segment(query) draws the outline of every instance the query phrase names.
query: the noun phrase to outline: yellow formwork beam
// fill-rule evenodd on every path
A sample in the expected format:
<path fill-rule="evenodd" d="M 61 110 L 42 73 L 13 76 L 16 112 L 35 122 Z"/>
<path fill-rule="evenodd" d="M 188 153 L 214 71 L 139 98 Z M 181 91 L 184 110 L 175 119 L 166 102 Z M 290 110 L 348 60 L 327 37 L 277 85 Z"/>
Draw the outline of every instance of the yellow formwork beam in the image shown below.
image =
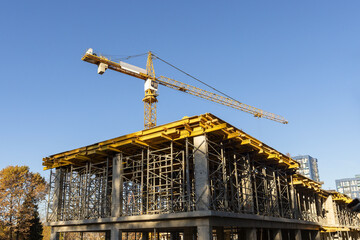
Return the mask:
<path fill-rule="evenodd" d="M 321 232 L 337 232 L 350 231 L 350 229 L 346 227 L 339 227 L 327 226 L 323 226 L 321 230 Z"/>
<path fill-rule="evenodd" d="M 341 201 L 347 204 L 351 202 L 353 199 L 344 194 L 334 191 L 329 191 L 332 196 L 332 199 L 335 201 Z"/>
<path fill-rule="evenodd" d="M 231 139 L 239 144 L 239 146 L 249 147 L 255 150 L 265 158 L 270 160 L 288 168 L 299 168 L 298 163 L 289 157 L 279 152 L 251 136 L 209 113 L 191 117 L 184 117 L 183 119 L 149 129 L 147 129 L 108 140 L 104 141 L 84 147 L 53 155 L 43 159 L 44 170 L 72 164 L 78 160 L 78 163 L 92 159 L 88 155 L 108 156 L 110 152 L 120 152 L 129 147 L 149 147 L 156 150 L 160 144 L 171 141 L 179 143 L 182 140 L 188 137 L 193 137 L 204 134 L 217 134 L 222 140 Z"/>

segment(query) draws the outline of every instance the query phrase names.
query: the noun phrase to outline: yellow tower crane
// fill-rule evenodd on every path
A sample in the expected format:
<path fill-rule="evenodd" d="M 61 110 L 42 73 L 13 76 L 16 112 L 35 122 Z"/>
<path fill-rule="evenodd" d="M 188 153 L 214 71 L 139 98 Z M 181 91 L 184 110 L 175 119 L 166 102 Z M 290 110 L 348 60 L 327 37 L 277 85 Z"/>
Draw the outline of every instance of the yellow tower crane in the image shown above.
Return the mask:
<path fill-rule="evenodd" d="M 103 56 L 95 54 L 91 48 L 87 50 L 81 60 L 94 64 L 98 66 L 98 73 L 103 74 L 108 69 L 120 72 L 140 79 L 145 80 L 145 97 L 143 98 L 144 106 L 144 128 L 148 129 L 156 126 L 157 117 L 156 116 L 157 90 L 159 84 L 183 92 L 205 99 L 227 106 L 252 114 L 256 117 L 260 118 L 264 118 L 285 124 L 289 123 L 284 117 L 262 110 L 240 102 L 231 98 L 207 91 L 163 76 L 156 77 L 153 65 L 153 59 L 154 55 L 150 52 L 148 52 L 147 63 L 146 70 L 142 68 L 121 61 L 119 62 L 115 62 Z"/>

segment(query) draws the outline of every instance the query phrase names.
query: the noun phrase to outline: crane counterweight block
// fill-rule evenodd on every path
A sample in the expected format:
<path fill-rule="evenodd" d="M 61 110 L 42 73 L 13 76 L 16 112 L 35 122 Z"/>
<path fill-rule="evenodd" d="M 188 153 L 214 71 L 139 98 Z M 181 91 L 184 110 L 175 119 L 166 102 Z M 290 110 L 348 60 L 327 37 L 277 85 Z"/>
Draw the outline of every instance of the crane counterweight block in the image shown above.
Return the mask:
<path fill-rule="evenodd" d="M 153 79 L 148 78 L 145 82 L 144 89 L 145 91 L 149 89 L 156 91 L 158 90 L 158 82 L 151 80 Z"/>
<path fill-rule="evenodd" d="M 101 75 L 108 69 L 108 65 L 104 63 L 99 63 L 98 68 L 98 74 L 102 74 Z"/>

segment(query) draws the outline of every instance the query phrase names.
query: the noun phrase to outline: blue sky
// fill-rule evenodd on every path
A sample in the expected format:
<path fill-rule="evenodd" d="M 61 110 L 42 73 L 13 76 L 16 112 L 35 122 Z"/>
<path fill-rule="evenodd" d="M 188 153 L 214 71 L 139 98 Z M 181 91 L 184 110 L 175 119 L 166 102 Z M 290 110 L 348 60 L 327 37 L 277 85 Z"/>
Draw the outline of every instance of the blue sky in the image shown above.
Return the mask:
<path fill-rule="evenodd" d="M 48 172 L 42 171 L 42 158 L 50 155 L 140 130 L 143 126 L 143 82 L 115 72 L 108 71 L 102 76 L 96 74 L 96 67 L 81 61 L 81 57 L 88 47 L 105 54 L 128 56 L 151 51 L 191 74 L 244 103 L 284 116 L 289 120 L 289 125 L 284 125 L 264 119 L 255 119 L 250 115 L 165 88 L 159 89 L 158 124 L 174 121 L 184 117 L 210 112 L 282 152 L 293 155 L 308 154 L 319 159 L 320 177 L 326 189 L 335 187 L 335 179 L 349 177 L 360 173 L 358 152 L 360 128 L 360 99 L 359 95 L 360 57 L 360 2 L 355 0 L 343 1 L 324 0 L 312 1 L 265 1 L 258 1 L 86 1 L 6 1 L 1 3 L 0 14 L 1 71 L 0 104 L 1 113 L 0 140 L 0 169 L 9 165 L 29 165 L 31 169 L 48 176 Z M 174 78 L 180 81 L 205 88 L 192 80 L 155 60 L 155 74 Z M 129 60 L 130 63 L 145 67 L 146 57 Z"/>

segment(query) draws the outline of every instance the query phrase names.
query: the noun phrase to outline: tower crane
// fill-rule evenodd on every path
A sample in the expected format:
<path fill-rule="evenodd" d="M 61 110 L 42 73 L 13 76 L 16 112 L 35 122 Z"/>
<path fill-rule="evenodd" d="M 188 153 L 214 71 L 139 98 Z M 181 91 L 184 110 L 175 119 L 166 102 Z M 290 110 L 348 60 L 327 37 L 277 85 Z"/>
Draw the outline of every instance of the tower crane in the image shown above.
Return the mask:
<path fill-rule="evenodd" d="M 156 115 L 157 92 L 159 84 L 173 89 L 199 97 L 205 99 L 227 106 L 249 113 L 258 118 L 264 118 L 285 124 L 289 122 L 283 117 L 240 102 L 231 98 L 207 91 L 181 82 L 167 77 L 162 76 L 156 77 L 153 64 L 153 58 L 156 57 L 153 53 L 148 52 L 146 69 L 141 68 L 121 61 L 117 62 L 111 60 L 104 56 L 95 53 L 92 48 L 89 48 L 82 58 L 82 60 L 98 66 L 98 74 L 103 74 L 108 69 L 123 73 L 143 80 L 145 81 L 145 97 L 143 98 L 144 106 L 144 128 L 148 129 L 156 126 L 156 122 L 157 120 Z"/>

